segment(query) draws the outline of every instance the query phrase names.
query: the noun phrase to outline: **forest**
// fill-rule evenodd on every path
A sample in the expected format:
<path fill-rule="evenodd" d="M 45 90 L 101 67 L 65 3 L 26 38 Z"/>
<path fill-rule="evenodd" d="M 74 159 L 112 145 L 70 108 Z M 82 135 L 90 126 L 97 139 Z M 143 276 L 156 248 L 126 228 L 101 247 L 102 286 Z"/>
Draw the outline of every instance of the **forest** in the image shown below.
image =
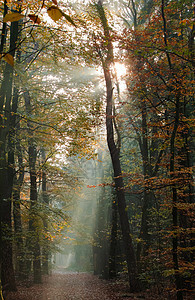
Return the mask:
<path fill-rule="evenodd" d="M 0 0 L 0 164 L 0 300 L 63 299 L 107 300 L 124 299 L 193 299 L 194 277 L 194 175 L 193 171 L 194 153 L 194 128 L 195 8 L 192 0 L 29 0 Z M 64 288 L 64 296 L 42 295 L 38 292 L 47 283 L 48 292 L 56 280 L 58 284 L 57 292 Z M 68 281 L 80 289 L 80 296 L 72 296 L 72 288 L 65 288 Z M 82 294 L 83 282 L 90 276 L 87 284 L 89 296 Z M 98 295 L 94 292 L 96 279 L 99 290 Z M 110 292 L 109 296 L 102 292 L 105 286 Z M 34 296 L 30 297 L 28 291 L 34 288 Z"/>

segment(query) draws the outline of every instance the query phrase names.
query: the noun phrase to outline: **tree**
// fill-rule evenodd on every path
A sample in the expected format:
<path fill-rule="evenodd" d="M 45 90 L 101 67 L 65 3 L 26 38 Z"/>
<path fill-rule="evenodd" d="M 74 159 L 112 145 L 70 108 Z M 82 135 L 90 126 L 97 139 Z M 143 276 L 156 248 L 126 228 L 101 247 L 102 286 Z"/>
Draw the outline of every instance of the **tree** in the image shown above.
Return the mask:
<path fill-rule="evenodd" d="M 114 178 L 117 197 L 117 201 L 118 209 L 120 217 L 120 221 L 124 244 L 127 263 L 130 287 L 131 291 L 135 291 L 138 289 L 137 272 L 136 260 L 131 237 L 129 225 L 128 217 L 126 209 L 126 204 L 124 192 L 124 188 L 121 167 L 119 154 L 120 152 L 120 147 L 118 148 L 116 144 L 114 139 L 113 102 L 113 88 L 111 74 L 111 64 L 114 64 L 113 57 L 113 49 L 110 31 L 104 9 L 100 0 L 96 6 L 96 8 L 104 31 L 104 35 L 106 42 L 106 57 L 104 58 L 101 54 L 101 49 L 97 49 L 101 59 L 103 68 L 106 86 L 106 119 L 107 141 L 108 146 L 110 153 L 111 158 L 114 172 Z"/>
<path fill-rule="evenodd" d="M 169 193 L 172 193 L 172 204 L 170 204 L 172 212 L 172 223 L 173 227 L 172 250 L 174 269 L 175 281 L 177 289 L 177 298 L 182 300 L 182 285 L 181 264 L 179 267 L 179 256 L 181 260 L 181 257 L 178 252 L 180 231 L 179 227 L 179 219 L 182 219 L 181 214 L 187 217 L 187 213 L 181 212 L 179 208 L 184 199 L 182 196 L 181 178 L 185 178 L 185 186 L 184 190 L 189 192 L 184 198 L 189 200 L 186 210 L 190 207 L 191 192 L 188 188 L 191 181 L 190 176 L 184 174 L 189 172 L 189 168 L 185 164 L 185 172 L 182 166 L 187 157 L 186 154 L 181 156 L 180 146 L 184 143 L 181 132 L 185 132 L 186 124 L 184 114 L 186 104 L 191 105 L 191 95 L 193 71 L 191 67 L 192 63 L 190 58 L 191 56 L 188 46 L 188 42 L 193 34 L 193 27 L 188 20 L 186 25 L 186 17 L 191 20 L 193 12 L 191 7 L 191 3 L 188 3 L 188 11 L 183 14 L 180 10 L 182 3 L 177 6 L 173 1 L 167 5 L 162 1 L 159 5 L 161 9 L 160 13 L 155 12 L 150 6 L 151 12 L 148 18 L 148 22 L 143 27 L 130 29 L 129 31 L 125 30 L 125 35 L 122 41 L 123 46 L 126 42 L 127 57 L 132 57 L 131 63 L 133 66 L 136 59 L 140 62 L 142 68 L 138 68 L 137 73 L 131 72 L 136 76 L 130 91 L 135 96 L 141 100 L 141 111 L 142 129 L 140 134 L 137 125 L 139 121 L 134 122 L 134 130 L 144 137 L 142 139 L 146 143 L 140 146 L 141 151 L 144 145 L 144 152 L 150 149 L 150 158 L 147 152 L 143 155 L 143 160 L 145 167 L 149 167 L 149 176 L 158 174 L 153 172 L 158 168 L 160 174 L 155 178 L 145 178 L 144 186 L 147 190 L 159 188 L 164 191 L 170 187 Z M 168 183 L 159 186 L 158 180 L 163 176 Z M 156 158 L 156 165 L 151 173 L 150 169 L 154 161 L 151 157 Z M 182 226 L 187 226 L 191 227 L 190 223 L 185 221 Z M 161 29 L 163 30 L 163 39 L 158 35 Z M 161 201 L 167 201 L 165 195 L 162 194 Z M 181 21 L 178 25 L 177 21 L 179 17 Z M 182 236 L 183 241 L 188 237 Z M 151 32 L 153 32 L 153 39 L 151 39 Z M 130 38 L 126 38 L 128 32 Z M 155 136 L 159 141 L 155 141 Z M 188 150 L 190 154 L 189 143 Z"/>
<path fill-rule="evenodd" d="M 19 24 L 17 21 L 11 23 L 9 53 L 4 56 L 7 62 L 4 69 L 2 83 L 1 82 L 0 101 L 0 126 L 1 124 L 0 133 L 0 182 L 1 190 L 0 195 L 1 229 L 1 275 L 2 285 L 8 289 L 12 290 L 16 290 L 12 258 L 12 249 L 11 238 L 12 234 L 11 225 L 11 200 L 13 184 L 13 179 L 14 175 L 13 171 L 14 159 L 14 130 L 16 118 L 13 114 L 16 112 L 18 99 L 17 92 L 13 95 L 12 93 L 13 77 L 14 76 L 12 59 L 15 55 L 19 29 Z M 3 35 L 6 35 L 6 25 L 3 25 L 3 29 L 1 42 L 1 50 L 3 53 L 5 46 L 5 38 Z M 4 14 L 7 14 L 7 3 L 5 0 L 4 5 Z M 19 5 L 18 11 L 20 11 L 20 7 Z"/>

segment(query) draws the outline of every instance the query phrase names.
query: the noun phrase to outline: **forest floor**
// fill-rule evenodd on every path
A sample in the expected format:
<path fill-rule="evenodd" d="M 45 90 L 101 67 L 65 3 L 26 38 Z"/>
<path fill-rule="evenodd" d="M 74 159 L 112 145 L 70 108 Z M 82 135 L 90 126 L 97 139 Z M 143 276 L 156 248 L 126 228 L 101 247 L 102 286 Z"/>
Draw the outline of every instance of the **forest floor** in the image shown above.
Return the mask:
<path fill-rule="evenodd" d="M 171 298 L 162 297 L 151 292 L 144 293 L 134 294 L 129 293 L 127 286 L 123 282 L 117 281 L 108 281 L 100 279 L 96 276 L 88 273 L 84 273 L 70 272 L 64 273 L 60 272 L 56 272 L 49 276 L 44 276 L 42 284 L 38 284 L 34 285 L 27 283 L 18 283 L 18 292 L 10 292 L 5 296 L 5 300 L 83 300 L 125 300 L 146 299 L 150 300 L 155 299 L 155 300 L 164 299 L 175 299 Z"/>

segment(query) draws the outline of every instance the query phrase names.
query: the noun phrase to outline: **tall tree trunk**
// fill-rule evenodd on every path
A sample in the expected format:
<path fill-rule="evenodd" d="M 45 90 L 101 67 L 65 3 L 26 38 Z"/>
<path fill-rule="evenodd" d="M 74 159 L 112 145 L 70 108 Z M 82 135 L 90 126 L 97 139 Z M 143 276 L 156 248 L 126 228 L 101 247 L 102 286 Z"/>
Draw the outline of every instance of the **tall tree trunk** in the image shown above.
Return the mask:
<path fill-rule="evenodd" d="M 175 279 L 177 291 L 177 299 L 179 300 L 183 300 L 182 286 L 181 277 L 179 273 L 178 252 L 178 208 L 177 210 L 178 195 L 176 186 L 173 183 L 172 192 L 173 205 L 172 210 L 173 229 L 172 248 L 173 261 L 175 274 Z M 174 127 L 171 135 L 170 146 L 170 176 L 173 181 L 174 181 L 175 176 L 174 171 L 175 173 L 175 142 L 177 131 L 179 124 L 179 113 L 180 107 L 179 96 L 176 100 L 176 110 L 175 114 Z"/>
<path fill-rule="evenodd" d="M 175 281 L 177 292 L 177 300 L 183 300 L 182 284 L 181 277 L 179 272 L 178 253 L 178 211 L 177 207 L 178 197 L 177 187 L 174 183 L 175 175 L 175 152 L 176 154 L 175 143 L 176 137 L 179 124 L 180 114 L 180 96 L 179 92 L 176 92 L 175 97 L 175 112 L 173 129 L 171 134 L 170 141 L 170 177 L 173 181 L 172 190 L 172 220 L 173 228 L 172 249 L 173 261 L 174 269 Z M 167 48 L 168 45 L 168 39 L 167 24 L 165 14 L 165 2 L 166 1 L 162 0 L 161 5 L 161 12 L 163 23 L 164 43 Z M 173 71 L 173 65 L 172 67 L 171 57 L 167 51 L 166 53 L 168 64 L 172 78 L 170 79 L 174 79 L 175 75 Z M 178 85 L 177 79 L 174 84 Z"/>
<path fill-rule="evenodd" d="M 5 22 L 3 22 L 2 30 L 1 34 L 1 38 L 0 51 L 1 55 L 3 53 L 6 43 L 6 39 L 7 23 Z M 7 0 L 4 0 L 4 11 L 3 16 L 4 18 L 7 13 L 8 11 L 7 3 Z"/>
<path fill-rule="evenodd" d="M 109 278 L 115 278 L 117 273 L 116 270 L 116 257 L 117 241 L 118 217 L 117 219 L 118 214 L 117 201 L 116 202 L 114 198 L 113 200 L 112 207 L 112 215 L 111 230 L 111 234 L 110 249 L 109 266 Z"/>
<path fill-rule="evenodd" d="M 137 271 L 136 260 L 132 241 L 129 222 L 127 213 L 125 196 L 124 191 L 124 187 L 121 168 L 120 157 L 120 150 L 117 146 L 114 139 L 114 134 L 113 95 L 113 88 L 112 83 L 111 72 L 110 68 L 113 61 L 113 48 L 111 40 L 110 31 L 104 9 L 102 5 L 102 1 L 99 1 L 96 6 L 103 28 L 105 37 L 107 44 L 107 55 L 105 59 L 101 56 L 102 63 L 106 85 L 106 119 L 107 141 L 108 146 L 112 162 L 114 173 L 114 180 L 118 203 L 117 202 L 118 208 L 122 233 L 127 264 L 130 288 L 132 292 L 137 291 L 139 287 L 138 286 Z"/>
<path fill-rule="evenodd" d="M 109 262 L 108 253 L 108 242 L 106 238 L 104 233 L 105 233 L 108 223 L 107 216 L 107 211 L 108 199 L 105 186 L 104 186 L 101 191 L 97 198 L 97 205 L 96 224 L 94 232 L 94 245 L 93 249 L 94 267 L 94 273 L 95 275 L 99 275 L 103 278 L 105 279 L 109 277 L 108 270 L 108 260 Z M 95 163 L 95 175 L 96 179 L 95 184 L 96 185 L 99 183 L 97 179 L 98 178 L 104 179 L 104 168 L 102 164 L 101 164 L 97 168 Z M 102 156 L 101 149 L 98 153 L 98 158 L 101 162 L 102 160 Z"/>
<path fill-rule="evenodd" d="M 182 182 L 179 187 L 178 200 L 180 203 L 184 204 L 184 209 L 180 209 L 178 213 L 178 217 L 179 225 L 182 229 L 182 234 L 181 232 L 179 241 L 180 251 L 180 257 L 182 261 L 182 264 L 188 265 L 188 264 L 193 262 L 193 254 L 191 250 L 195 244 L 194 245 L 193 230 L 193 219 L 189 216 L 192 212 L 192 208 L 190 207 L 194 202 L 194 193 L 192 169 L 193 167 L 192 151 L 193 147 L 192 143 L 193 139 L 193 135 L 191 131 L 187 120 L 191 117 L 193 113 L 191 99 L 187 99 L 184 96 L 184 102 L 180 104 L 182 108 L 182 113 L 185 117 L 185 120 L 182 120 L 182 130 L 178 131 L 178 135 L 182 142 L 182 146 L 178 148 L 179 162 L 179 170 Z M 182 278 L 183 286 L 184 288 L 188 287 L 189 288 L 191 284 L 192 276 L 191 272 L 188 272 L 189 275 Z"/>
<path fill-rule="evenodd" d="M 12 84 L 12 80 L 10 80 L 10 90 L 6 94 L 6 99 L 7 105 L 9 116 L 7 113 L 7 121 L 6 128 L 2 128 L 1 132 L 0 143 L 0 150 L 1 154 L 0 161 L 0 184 L 1 190 L 0 194 L 1 208 L 1 214 L 2 236 L 2 255 L 1 276 L 2 284 L 8 289 L 16 289 L 15 285 L 13 265 L 12 258 L 12 234 L 11 211 L 11 200 L 13 185 L 13 180 L 14 172 L 13 174 L 14 154 L 13 136 L 14 134 L 13 123 L 11 119 L 11 109 L 10 105 L 11 101 Z M 8 74 L 12 77 L 13 74 Z"/>
<path fill-rule="evenodd" d="M 2 233 L 2 245 L 1 256 L 2 260 L 1 269 L 1 279 L 3 288 L 9 290 L 16 290 L 15 278 L 14 274 L 12 254 L 12 235 L 11 212 L 11 204 L 12 184 L 12 180 L 14 179 L 9 176 L 7 171 L 6 168 L 2 168 L 0 172 L 0 184 L 1 188 L 0 195 L 2 203 L 1 206 L 1 211 Z M 4 160 L 1 162 L 0 169 L 1 167 L 3 162 L 5 162 L 6 158 L 4 156 Z M 2 159 L 2 154 L 1 156 L 1 161 Z"/>
<path fill-rule="evenodd" d="M 37 194 L 37 175 L 36 168 L 37 150 L 36 143 L 34 137 L 33 127 L 29 119 L 28 120 L 27 124 L 28 128 L 28 151 L 29 161 L 30 183 L 30 210 L 29 231 L 29 235 L 30 240 L 28 240 L 28 245 L 29 251 L 33 253 L 33 277 L 34 283 L 41 283 L 41 253 L 39 240 L 39 236 L 37 231 L 36 220 L 37 216 L 36 216 Z M 24 95 L 26 110 L 28 118 L 30 118 L 32 114 L 32 110 L 31 106 L 30 95 L 28 91 L 25 91 L 23 95 Z M 30 261 L 29 266 L 30 268 Z"/>
<path fill-rule="evenodd" d="M 148 211 L 150 207 L 149 203 L 150 201 L 151 193 L 145 190 L 144 189 L 143 197 L 142 216 L 141 223 L 140 236 L 139 236 L 141 240 L 137 245 L 137 251 L 136 255 L 137 257 L 137 261 L 140 261 L 140 258 L 142 251 L 144 256 L 145 255 L 149 245 L 148 224 L 149 219 L 148 217 L 149 213 Z M 148 151 L 149 151 L 148 146 L 148 138 L 147 117 L 147 110 L 146 103 L 145 99 L 141 99 L 141 112 L 142 118 L 141 131 L 142 139 L 140 136 L 139 144 L 142 156 L 143 170 L 144 179 L 148 179 L 151 176 L 149 171 L 150 167 Z"/>
<path fill-rule="evenodd" d="M 46 158 L 45 151 L 43 148 L 41 152 L 42 156 L 42 165 L 43 163 L 42 170 L 42 194 L 43 204 L 45 207 L 45 214 L 43 222 L 44 224 L 44 229 L 47 233 L 48 227 L 48 223 L 47 210 L 49 203 L 49 198 L 47 192 L 47 177 L 45 168 Z M 43 242 L 42 253 L 42 266 L 43 274 L 49 274 L 49 242 L 47 238 L 45 238 Z"/>
<path fill-rule="evenodd" d="M 16 288 L 12 257 L 12 234 L 11 211 L 11 198 L 13 186 L 13 180 L 14 172 L 13 174 L 14 154 L 14 131 L 15 121 L 12 115 L 12 109 L 17 110 L 17 103 L 16 99 L 12 98 L 13 78 L 13 67 L 6 62 L 0 92 L 0 188 L 0 202 L 1 228 L 0 232 L 1 236 L 0 238 L 1 256 L 1 280 L 5 289 L 16 290 Z M 12 22 L 10 29 L 10 40 L 9 55 L 15 56 L 16 45 L 18 37 L 18 22 Z M 2 29 L 1 46 L 1 50 L 2 52 L 6 41 L 5 36 L 6 33 L 6 24 L 4 24 Z M 4 15 L 7 11 L 6 0 L 4 3 Z"/>
<path fill-rule="evenodd" d="M 20 143 L 16 135 L 16 150 L 18 158 L 18 164 L 19 168 L 17 173 L 15 169 L 13 195 L 13 211 L 14 227 L 14 231 L 17 249 L 17 264 L 16 269 L 19 276 L 22 280 L 25 276 L 25 262 L 24 253 L 25 255 L 24 247 L 24 243 L 22 235 L 23 234 L 22 223 L 21 214 L 20 199 L 20 195 L 23 182 L 24 178 L 24 170 L 22 152 L 22 151 Z M 16 130 L 20 130 L 20 124 L 18 119 L 17 121 L 17 125 Z"/>

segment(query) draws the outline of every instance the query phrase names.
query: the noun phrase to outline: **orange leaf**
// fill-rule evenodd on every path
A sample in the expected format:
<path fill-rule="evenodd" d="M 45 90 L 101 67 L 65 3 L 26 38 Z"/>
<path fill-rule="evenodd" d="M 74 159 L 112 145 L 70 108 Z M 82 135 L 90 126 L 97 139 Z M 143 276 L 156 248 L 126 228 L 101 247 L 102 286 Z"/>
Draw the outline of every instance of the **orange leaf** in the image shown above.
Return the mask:
<path fill-rule="evenodd" d="M 40 24 L 41 22 L 41 20 L 37 15 L 33 14 L 29 14 L 28 17 L 35 23 Z"/>
<path fill-rule="evenodd" d="M 13 67 L 14 65 L 14 59 L 12 55 L 8 53 L 6 54 L 0 54 L 0 60 L 2 58 L 9 64 Z"/>
<path fill-rule="evenodd" d="M 57 0 L 52 0 L 52 1 L 55 5 L 59 5 L 57 3 Z"/>

